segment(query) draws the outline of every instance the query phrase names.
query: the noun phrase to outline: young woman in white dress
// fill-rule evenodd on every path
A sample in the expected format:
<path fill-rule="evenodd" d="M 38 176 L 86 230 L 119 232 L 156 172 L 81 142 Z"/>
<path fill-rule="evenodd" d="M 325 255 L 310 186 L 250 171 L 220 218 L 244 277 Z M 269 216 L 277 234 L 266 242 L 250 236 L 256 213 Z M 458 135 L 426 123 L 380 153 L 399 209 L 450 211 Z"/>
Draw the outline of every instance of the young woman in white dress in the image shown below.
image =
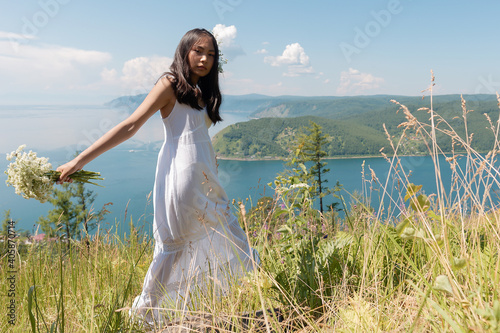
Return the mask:
<path fill-rule="evenodd" d="M 61 172 L 60 182 L 70 181 L 69 176 L 103 153 L 133 136 L 144 123 L 159 110 L 165 131 L 165 141 L 159 153 L 153 194 L 154 210 L 153 235 L 155 240 L 154 256 L 144 281 L 142 292 L 135 300 L 132 306 L 133 313 L 143 318 L 148 322 L 162 321 L 165 317 L 165 308 L 193 306 L 193 292 L 206 289 L 206 283 L 211 280 L 211 287 L 216 288 L 219 294 L 229 287 L 230 283 L 252 268 L 252 260 L 258 260 L 258 256 L 248 243 L 247 238 L 236 218 L 230 211 L 228 198 L 217 177 L 217 162 L 208 132 L 208 127 L 220 121 L 219 109 L 221 102 L 221 94 L 219 88 L 219 52 L 217 43 L 213 35 L 205 29 L 192 29 L 185 34 L 178 45 L 170 71 L 161 77 L 140 106 L 125 120 L 116 126 L 71 161 L 56 169 Z"/>

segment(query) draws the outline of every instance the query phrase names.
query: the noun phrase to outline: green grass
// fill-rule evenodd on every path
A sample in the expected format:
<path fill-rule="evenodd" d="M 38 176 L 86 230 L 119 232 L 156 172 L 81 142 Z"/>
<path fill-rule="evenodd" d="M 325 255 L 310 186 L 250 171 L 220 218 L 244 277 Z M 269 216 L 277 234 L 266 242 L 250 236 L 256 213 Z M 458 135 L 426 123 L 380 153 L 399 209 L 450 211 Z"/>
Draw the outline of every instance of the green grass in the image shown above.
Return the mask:
<path fill-rule="evenodd" d="M 495 166 L 499 141 L 495 140 L 489 155 L 481 155 L 471 149 L 471 141 L 458 136 L 450 126 L 431 111 L 429 124 L 420 122 L 403 106 L 407 120 L 400 140 L 392 138 L 394 157 L 386 157 L 392 168 L 386 180 L 373 173 L 363 180 L 365 192 L 343 197 L 345 218 L 331 211 L 322 216 L 314 209 L 306 188 L 294 187 L 290 179 L 277 179 L 273 186 L 276 194 L 273 199 L 259 201 L 247 213 L 243 208 L 239 212 L 240 221 L 261 258 L 261 266 L 233 286 L 229 293 L 221 298 L 211 296 L 209 291 L 198 295 L 198 309 L 176 309 L 175 320 L 181 323 L 187 315 L 208 318 L 208 326 L 218 326 L 220 331 L 256 331 L 256 322 L 245 325 L 241 320 L 244 314 L 266 309 L 279 309 L 280 316 L 265 311 L 263 330 L 314 332 L 498 332 L 500 328 L 500 212 L 494 205 L 498 200 L 492 188 L 497 188 L 500 179 Z M 73 242 L 69 248 L 63 243 L 34 244 L 23 248 L 16 260 L 16 325 L 11 327 L 2 317 L 0 331 L 29 332 L 140 332 L 148 330 L 129 319 L 127 309 L 141 290 L 143 280 L 152 257 L 152 241 L 134 231 L 131 235 L 119 236 L 99 233 L 91 238 L 89 248 L 85 243 Z M 411 178 L 398 162 L 399 143 L 416 136 L 426 144 L 435 161 L 437 193 L 428 193 L 428 189 L 411 184 Z M 440 165 L 437 156 L 441 154 L 435 140 L 436 132 L 446 133 L 467 153 L 447 156 L 447 165 Z M 7 257 L 3 256 L 0 274 L 0 293 L 7 304 Z M 454 181 L 449 189 L 443 189 L 440 169 L 452 167 Z M 391 204 L 372 207 L 373 196 L 378 196 Z M 498 139 L 497 123 L 491 123 L 492 134 Z M 469 112 L 464 104 L 462 115 L 465 120 Z M 396 207 L 404 206 L 402 213 Z"/>

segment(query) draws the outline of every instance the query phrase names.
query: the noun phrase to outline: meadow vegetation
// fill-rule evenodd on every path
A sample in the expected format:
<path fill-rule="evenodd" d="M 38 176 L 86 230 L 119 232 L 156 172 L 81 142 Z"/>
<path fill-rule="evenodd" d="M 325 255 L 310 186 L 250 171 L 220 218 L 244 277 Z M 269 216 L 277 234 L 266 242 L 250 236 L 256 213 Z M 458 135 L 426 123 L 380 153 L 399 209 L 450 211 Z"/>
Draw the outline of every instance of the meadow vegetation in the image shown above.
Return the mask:
<path fill-rule="evenodd" d="M 381 152 L 390 167 L 389 174 L 383 179 L 370 170 L 363 171 L 363 192 L 337 195 L 343 211 L 326 211 L 322 214 L 314 208 L 310 187 L 300 182 L 297 177 L 281 175 L 271 185 L 275 196 L 262 198 L 255 203 L 249 198 L 252 208 L 247 210 L 243 204 L 233 204 L 253 246 L 260 252 L 261 264 L 220 299 L 207 292 L 198 295 L 198 308 L 181 307 L 169 310 L 175 325 L 186 326 L 189 318 L 203 318 L 206 326 L 217 327 L 219 331 L 332 332 L 498 332 L 500 328 L 500 216 L 496 191 L 499 187 L 497 155 L 500 147 L 498 119 L 487 118 L 493 139 L 489 153 L 481 154 L 472 149 L 473 136 L 466 126 L 470 111 L 463 99 L 460 115 L 465 126 L 458 132 L 433 110 L 431 94 L 425 121 L 417 119 L 407 107 L 395 101 L 395 107 L 406 116 L 400 125 L 401 133 L 396 139 L 387 131 L 391 151 Z M 75 241 L 68 247 L 60 242 L 30 244 L 16 256 L 17 282 L 17 324 L 11 327 L 2 317 L 0 331 L 31 332 L 119 332 L 162 331 L 162 327 L 147 328 L 129 318 L 128 308 L 139 291 L 153 253 L 151 238 L 133 227 L 128 235 L 117 235 L 101 230 L 90 237 L 90 245 Z M 417 140 L 427 148 L 435 163 L 436 194 L 412 182 L 410 172 L 401 166 L 398 155 L 410 140 Z M 446 153 L 446 165 L 441 164 L 438 156 L 445 154 L 435 140 L 438 135 L 447 135 L 452 143 L 451 153 Z M 444 168 L 452 168 L 452 188 L 444 188 L 440 171 Z M 2 281 L 0 294 L 6 295 L 7 266 L 2 262 L 0 276 Z M 372 204 L 376 195 L 380 205 Z"/>

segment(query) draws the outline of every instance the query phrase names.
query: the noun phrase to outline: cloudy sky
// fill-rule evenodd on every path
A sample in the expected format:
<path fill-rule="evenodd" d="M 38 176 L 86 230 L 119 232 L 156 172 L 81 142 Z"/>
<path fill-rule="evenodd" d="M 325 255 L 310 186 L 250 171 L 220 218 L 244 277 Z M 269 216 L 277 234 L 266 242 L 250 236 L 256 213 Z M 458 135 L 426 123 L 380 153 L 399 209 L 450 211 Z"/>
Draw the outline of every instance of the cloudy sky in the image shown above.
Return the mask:
<path fill-rule="evenodd" d="M 167 70 L 178 42 L 186 31 L 195 27 L 204 27 L 216 33 L 227 61 L 222 82 L 224 94 L 307 95 L 418 95 L 429 85 L 431 69 L 436 74 L 436 94 L 461 93 L 494 93 L 500 90 L 500 52 L 498 14 L 500 10 L 500 2 L 379 0 L 362 1 L 234 0 L 196 0 L 184 1 L 162 0 L 139 1 L 95 0 L 30 0 L 22 1 L 0 0 L 0 104 L 99 104 L 122 95 L 132 95 L 148 91 L 161 73 Z"/>

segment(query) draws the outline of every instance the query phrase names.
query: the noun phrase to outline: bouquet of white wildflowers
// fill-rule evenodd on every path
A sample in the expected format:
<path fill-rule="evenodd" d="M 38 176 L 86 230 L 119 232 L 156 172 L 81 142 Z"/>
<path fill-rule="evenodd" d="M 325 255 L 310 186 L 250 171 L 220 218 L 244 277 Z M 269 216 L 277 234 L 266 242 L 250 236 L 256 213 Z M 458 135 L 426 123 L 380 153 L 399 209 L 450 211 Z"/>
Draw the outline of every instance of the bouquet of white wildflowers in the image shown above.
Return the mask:
<path fill-rule="evenodd" d="M 61 173 L 57 171 L 52 170 L 52 165 L 48 162 L 48 158 L 42 157 L 37 157 L 37 154 L 31 150 L 27 153 L 23 151 L 26 146 L 22 145 L 16 150 L 7 155 L 7 160 L 11 161 L 15 159 L 8 167 L 5 173 L 8 177 L 6 182 L 7 186 L 14 186 L 16 194 L 20 195 L 27 199 L 34 198 L 42 203 L 46 202 L 52 192 L 53 185 L 58 180 Z M 79 170 L 68 177 L 76 181 L 98 185 L 89 180 L 102 180 L 100 173 L 81 170 Z"/>

